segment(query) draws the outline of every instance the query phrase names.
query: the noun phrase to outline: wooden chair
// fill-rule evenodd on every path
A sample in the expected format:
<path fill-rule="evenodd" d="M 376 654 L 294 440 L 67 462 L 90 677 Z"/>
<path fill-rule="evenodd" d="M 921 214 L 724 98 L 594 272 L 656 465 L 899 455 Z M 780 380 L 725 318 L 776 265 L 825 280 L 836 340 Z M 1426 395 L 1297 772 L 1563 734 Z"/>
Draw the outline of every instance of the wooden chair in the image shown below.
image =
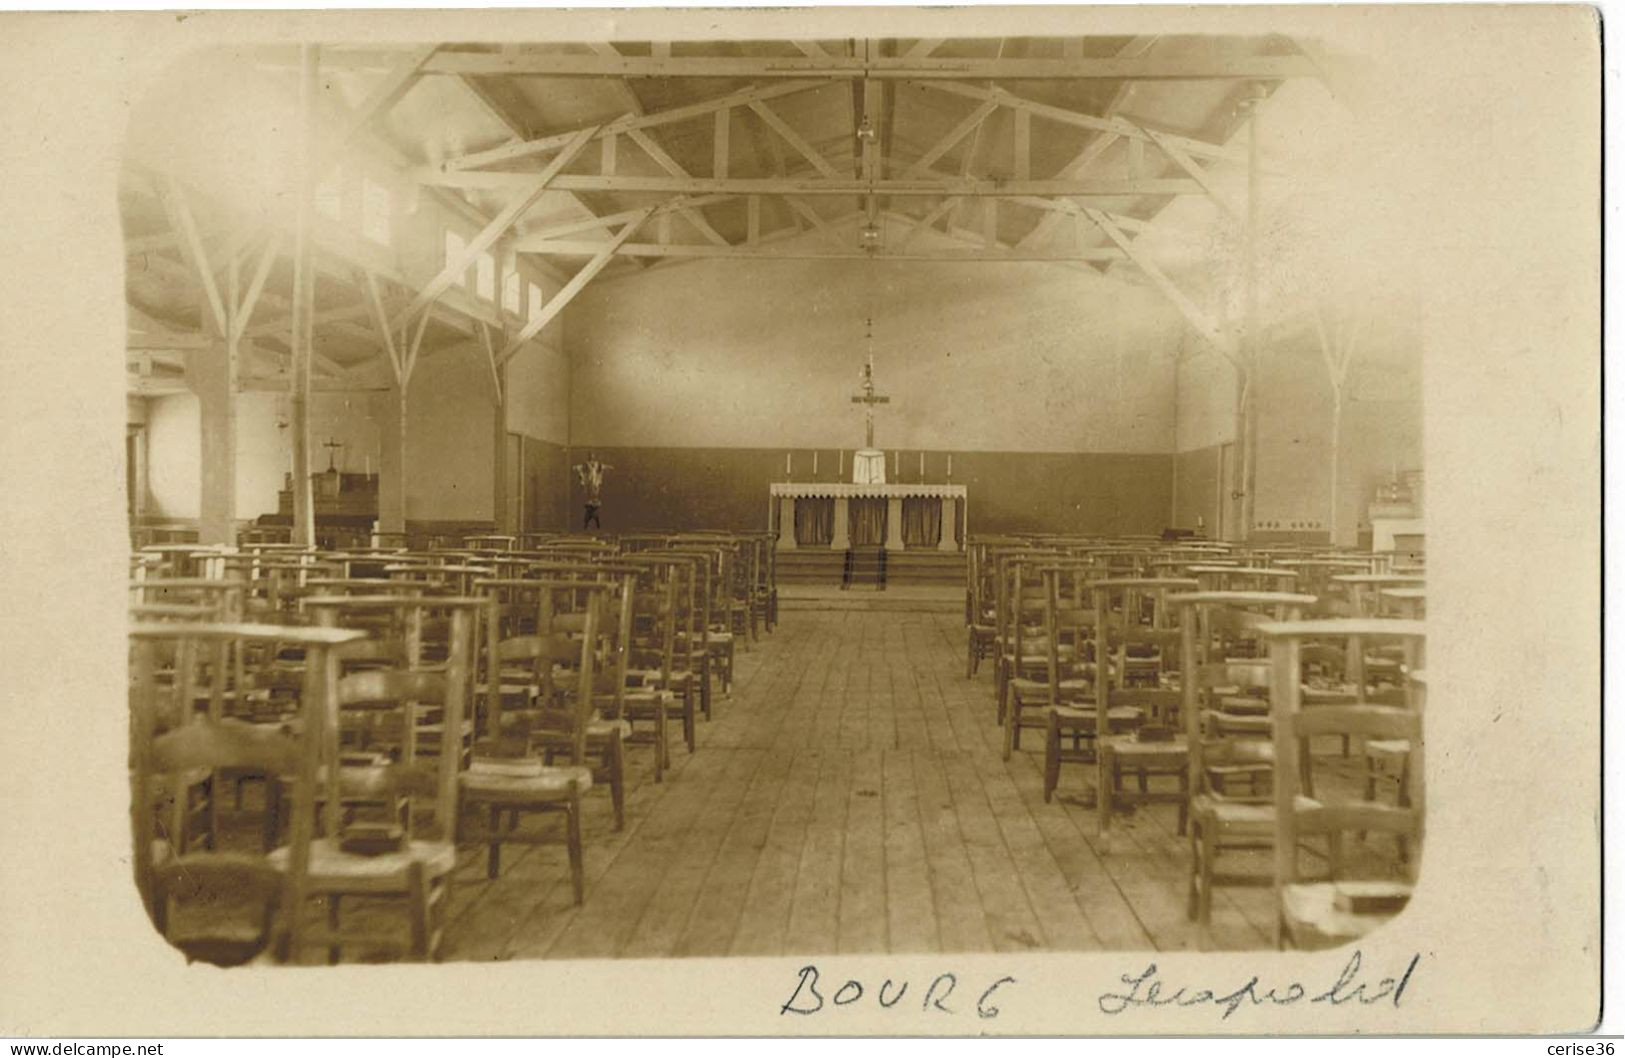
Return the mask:
<path fill-rule="evenodd" d="M 465 720 L 480 600 L 436 598 L 432 605 L 450 610 L 449 649 L 443 663 L 362 670 L 335 679 L 332 702 L 324 727 L 317 797 L 321 836 L 312 844 L 308 896 L 322 897 L 327 909 L 326 928 L 308 931 L 307 941 L 326 950 L 330 962 L 338 962 L 345 947 L 392 951 L 417 960 L 437 958 L 443 939 L 450 876 L 456 865 L 455 833 L 458 780 L 465 759 L 461 753 L 418 753 L 411 733 L 419 717 L 432 712 L 453 730 Z M 344 710 L 369 710 L 396 716 L 405 733 L 399 753 L 350 766 L 341 747 L 339 717 Z M 404 904 L 405 923 L 371 930 L 344 929 L 341 914 L 345 899 Z M 403 833 L 397 850 L 368 854 L 346 848 L 351 824 L 362 822 L 394 823 L 399 819 Z M 380 819 L 363 820 L 355 810 L 372 804 L 384 808 Z M 404 816 L 397 810 L 402 798 L 409 804 Z M 298 826 L 297 808 L 291 825 Z"/>
<path fill-rule="evenodd" d="M 724 695 L 731 693 L 734 672 L 735 646 L 732 615 L 736 607 L 731 591 L 733 556 L 730 548 L 711 539 L 687 536 L 674 538 L 674 551 L 688 550 L 704 556 L 707 560 L 702 585 L 704 611 L 703 640 Z M 711 714 L 708 708 L 704 712 L 708 720 Z"/>
<path fill-rule="evenodd" d="M 302 924 L 298 911 L 307 888 L 314 820 L 311 810 L 328 691 L 334 678 L 329 650 L 359 638 L 362 633 L 324 629 L 293 629 L 266 625 L 168 622 L 133 627 L 131 779 L 135 875 L 138 889 L 157 929 L 188 958 L 225 966 L 245 963 L 270 950 L 279 955 L 298 948 Z M 198 778 L 235 767 L 296 774 L 292 799 L 299 808 L 290 844 L 279 859 L 215 848 L 191 851 L 185 843 L 187 794 Z M 196 712 L 197 664 L 213 643 L 300 644 L 309 659 L 299 722 L 286 726 L 261 726 Z M 160 655 L 169 652 L 177 661 L 166 687 L 160 677 Z M 170 801 L 159 813 L 153 810 L 154 789 L 166 789 Z"/>
<path fill-rule="evenodd" d="M 636 579 L 624 695 L 624 713 L 630 729 L 627 739 L 630 744 L 651 743 L 655 746 L 654 781 L 662 782 L 665 769 L 670 766 L 668 720 L 677 716 L 689 753 L 694 751 L 694 715 L 692 697 L 685 693 L 680 701 L 674 682 L 678 577 L 686 566 L 679 562 L 663 561 L 646 555 L 640 562 L 645 568 Z"/>
<path fill-rule="evenodd" d="M 624 674 L 619 690 L 614 684 L 614 673 L 624 672 L 631 615 L 623 584 L 632 573 L 614 573 L 608 567 L 584 563 L 548 563 L 548 579 L 483 580 L 476 585 L 486 599 L 485 673 L 478 692 L 486 704 L 485 736 L 499 744 L 519 738 L 525 753 L 538 753 L 545 764 L 571 750 L 570 733 L 538 721 L 544 716 L 536 700 L 551 679 L 554 659 L 541 633 L 544 606 L 552 609 L 547 619 L 562 637 L 571 634 L 581 624 L 573 603 L 584 596 L 564 590 L 571 585 L 606 587 L 615 592 L 600 627 L 600 658 L 592 712 L 586 723 L 586 760 L 591 762 L 593 780 L 609 789 L 617 831 L 624 825 L 625 747 L 631 728 L 624 714 Z M 572 647 L 567 643 L 558 647 L 568 661 Z"/>
<path fill-rule="evenodd" d="M 1189 793 L 1189 751 L 1184 739 L 1175 735 L 1180 699 L 1180 691 L 1165 684 L 1181 639 L 1176 616 L 1166 601 L 1169 593 L 1193 590 L 1198 582 L 1183 578 L 1132 578 L 1099 580 L 1088 585 L 1094 604 L 1096 677 L 1108 709 L 1095 709 L 1097 760 L 1096 806 L 1099 834 L 1106 835 L 1117 807 L 1149 803 L 1178 804 L 1178 833 L 1186 833 Z M 1175 778 L 1177 790 L 1156 792 L 1148 787 L 1154 777 Z M 1127 790 L 1121 782 L 1125 772 L 1135 775 L 1138 789 Z M 1132 725 L 1135 734 L 1122 733 Z"/>
<path fill-rule="evenodd" d="M 678 595 L 678 625 L 676 633 L 676 653 L 690 673 L 690 680 L 696 689 L 695 698 L 700 714 L 709 720 L 712 714 L 712 673 L 716 658 L 707 633 L 711 618 L 711 579 L 712 557 L 709 552 L 673 547 L 663 553 L 668 556 L 682 558 L 690 564 L 689 591 Z"/>
<path fill-rule="evenodd" d="M 1294 618 L 1315 601 L 1312 596 L 1266 592 L 1199 592 L 1171 595 L 1167 602 L 1178 609 L 1181 640 L 1181 711 L 1188 753 L 1190 802 L 1187 830 L 1192 854 L 1186 914 L 1197 922 L 1201 945 L 1211 944 L 1212 892 L 1219 886 L 1260 887 L 1271 883 L 1263 869 L 1232 871 L 1221 868 L 1221 859 L 1231 854 L 1266 851 L 1273 839 L 1273 813 L 1270 788 L 1260 786 L 1270 780 L 1274 769 L 1267 699 L 1252 694 L 1269 689 L 1268 659 L 1228 656 L 1240 629 L 1253 633 L 1264 620 Z"/>
<path fill-rule="evenodd" d="M 566 838 L 576 903 L 585 899 L 581 820 L 582 797 L 592 786 L 592 772 L 586 765 L 588 724 L 592 716 L 599 626 L 609 587 L 602 584 L 538 581 L 541 592 L 535 641 L 522 647 L 536 662 L 537 691 L 533 716 L 515 730 L 504 729 L 461 777 L 461 815 L 485 813 L 486 829 L 472 839 L 488 846 L 487 874 L 494 879 L 499 874 L 501 845 L 511 842 L 541 843 L 545 838 L 520 832 L 521 816 L 531 813 L 561 813 L 565 816 Z M 569 747 L 567 764 L 545 765 L 530 752 L 529 734 L 540 729 L 566 734 Z M 571 621 L 570 602 L 584 598 L 578 621 Z M 555 664 L 565 667 L 562 677 L 555 674 Z M 501 672 L 501 656 L 492 672 Z"/>
<path fill-rule="evenodd" d="M 1023 729 L 1043 729 L 1049 724 L 1048 711 L 1066 702 L 1077 701 L 1092 690 L 1092 675 L 1080 668 L 1087 635 L 1073 617 L 1081 611 L 1075 602 L 1082 593 L 1081 583 L 1094 571 L 1087 561 L 1061 562 L 1053 557 L 1041 559 L 1018 557 L 1008 563 L 1009 651 L 1002 659 L 1006 674 L 998 714 L 1004 730 L 1003 755 L 1006 760 L 1019 748 Z M 1075 606 L 1071 609 L 1064 608 L 1059 583 L 1064 577 Z"/>
<path fill-rule="evenodd" d="M 596 643 L 597 663 L 594 674 L 593 710 L 586 726 L 585 745 L 586 759 L 596 762 L 593 768 L 593 782 L 609 785 L 616 831 L 624 828 L 625 780 L 625 745 L 633 730 L 625 712 L 636 575 L 636 566 L 596 564 L 581 572 L 595 584 L 610 589 L 603 598 Z M 545 725 L 532 732 L 532 746 L 541 751 L 544 762 L 550 764 L 562 753 L 574 762 L 574 731 Z M 570 615 L 554 612 L 554 627 L 575 631 L 583 617 L 579 609 Z"/>
<path fill-rule="evenodd" d="M 1275 775 L 1274 826 L 1277 948 L 1317 949 L 1335 947 L 1357 940 L 1402 910 L 1415 880 L 1415 857 L 1402 856 L 1383 879 L 1348 881 L 1343 836 L 1374 831 L 1395 836 L 1402 850 L 1421 841 L 1423 826 L 1423 767 L 1422 695 L 1413 692 L 1406 704 L 1388 705 L 1360 702 L 1304 709 L 1301 696 L 1301 650 L 1306 640 L 1345 637 L 1356 657 L 1370 640 L 1398 641 L 1414 663 L 1426 634 L 1420 621 L 1377 619 L 1265 622 L 1259 630 L 1271 643 Z M 1395 806 L 1352 797 L 1332 798 L 1330 783 L 1324 783 L 1314 799 L 1302 795 L 1300 757 L 1318 736 L 1349 736 L 1407 744 L 1410 758 L 1404 795 Z M 1316 883 L 1302 880 L 1298 855 L 1302 838 L 1321 837 L 1326 841 L 1329 877 Z"/>
<path fill-rule="evenodd" d="M 1048 660 L 1040 634 L 1045 622 L 1042 580 L 1038 571 L 1044 564 L 1060 561 L 1064 556 L 1058 551 L 1023 549 L 1001 553 L 998 558 L 996 597 L 997 622 L 994 682 L 997 723 L 1007 726 L 1012 680 L 1022 678 L 1035 681 L 1027 691 L 1046 694 L 1044 681 Z M 1007 727 L 1006 742 L 1012 746 L 1019 745 L 1019 735 Z"/>
<path fill-rule="evenodd" d="M 974 678 L 983 659 L 997 651 L 998 625 L 997 602 L 998 548 L 1018 546 L 1020 542 L 1011 537 L 979 538 L 971 539 L 966 550 L 967 587 L 966 596 L 967 650 L 966 679 Z"/>

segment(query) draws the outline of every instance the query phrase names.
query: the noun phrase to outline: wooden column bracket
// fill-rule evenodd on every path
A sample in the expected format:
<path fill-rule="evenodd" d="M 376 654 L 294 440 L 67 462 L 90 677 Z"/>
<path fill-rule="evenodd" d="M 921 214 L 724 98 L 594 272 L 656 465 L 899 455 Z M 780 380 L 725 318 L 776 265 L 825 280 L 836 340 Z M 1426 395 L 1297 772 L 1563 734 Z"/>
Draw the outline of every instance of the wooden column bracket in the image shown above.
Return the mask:
<path fill-rule="evenodd" d="M 240 342 L 264 290 L 272 266 L 280 250 L 284 238 L 282 232 L 278 231 L 271 234 L 262 252 L 248 289 L 236 304 L 231 314 L 230 340 L 234 343 Z"/>
<path fill-rule="evenodd" d="M 227 311 L 184 191 L 172 177 L 166 177 L 162 198 L 172 229 L 181 236 L 179 244 L 183 256 L 201 284 L 210 310 L 215 334 L 228 335 Z"/>
<path fill-rule="evenodd" d="M 384 353 L 397 387 L 405 389 L 405 369 L 392 332 L 375 276 L 370 272 L 365 272 L 364 277 L 368 298 L 368 306 L 379 341 L 380 348 Z"/>

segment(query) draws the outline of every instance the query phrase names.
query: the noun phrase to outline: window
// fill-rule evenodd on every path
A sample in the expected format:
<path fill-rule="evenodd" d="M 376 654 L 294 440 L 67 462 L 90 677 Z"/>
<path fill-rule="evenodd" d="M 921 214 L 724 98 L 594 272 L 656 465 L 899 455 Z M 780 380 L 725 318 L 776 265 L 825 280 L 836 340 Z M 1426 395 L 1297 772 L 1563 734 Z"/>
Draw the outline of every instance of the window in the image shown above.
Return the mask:
<path fill-rule="evenodd" d="M 493 256 L 489 252 L 479 255 L 476 264 L 476 293 L 478 297 L 490 301 L 495 301 L 495 262 Z"/>
<path fill-rule="evenodd" d="M 542 309 L 542 301 L 541 290 L 535 283 L 528 284 L 528 301 L 525 316 L 527 320 L 535 319 L 540 313 Z"/>
<path fill-rule="evenodd" d="M 342 219 L 342 200 L 344 184 L 344 174 L 342 169 L 337 169 L 315 189 L 315 208 L 320 215 L 336 221 Z"/>
<path fill-rule="evenodd" d="M 521 277 L 515 269 L 511 268 L 503 274 L 503 287 L 502 306 L 505 311 L 515 314 L 521 314 L 523 309 L 522 302 L 523 286 Z"/>
<path fill-rule="evenodd" d="M 451 264 L 462 256 L 466 248 L 466 242 L 460 235 L 448 229 L 445 233 L 445 252 L 443 266 Z M 467 287 L 467 275 L 466 270 L 463 275 L 456 278 L 454 282 L 462 286 Z"/>
<path fill-rule="evenodd" d="M 362 177 L 362 214 L 361 223 L 363 236 L 374 242 L 386 246 L 392 242 L 392 200 L 388 188 L 369 178 Z"/>

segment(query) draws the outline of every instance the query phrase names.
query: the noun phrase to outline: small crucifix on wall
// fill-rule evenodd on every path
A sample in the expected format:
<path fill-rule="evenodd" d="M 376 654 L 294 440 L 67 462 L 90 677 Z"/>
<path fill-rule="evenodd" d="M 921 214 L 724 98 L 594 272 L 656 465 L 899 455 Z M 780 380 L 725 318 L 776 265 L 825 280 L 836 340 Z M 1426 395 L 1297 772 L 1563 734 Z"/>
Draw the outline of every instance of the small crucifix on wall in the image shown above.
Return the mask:
<path fill-rule="evenodd" d="M 328 441 L 321 445 L 329 450 L 329 463 L 328 472 L 333 472 L 336 470 L 335 463 L 336 451 L 343 448 L 344 444 L 337 441 L 331 437 Z"/>

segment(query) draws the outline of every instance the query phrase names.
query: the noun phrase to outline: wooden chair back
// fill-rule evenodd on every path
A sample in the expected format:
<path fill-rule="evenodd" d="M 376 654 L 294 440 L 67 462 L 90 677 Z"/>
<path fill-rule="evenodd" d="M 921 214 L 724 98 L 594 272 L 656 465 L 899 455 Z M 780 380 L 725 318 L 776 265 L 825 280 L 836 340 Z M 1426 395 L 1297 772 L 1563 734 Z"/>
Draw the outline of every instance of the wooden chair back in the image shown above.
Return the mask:
<path fill-rule="evenodd" d="M 247 938 L 213 931 L 179 943 L 188 956 L 225 965 L 250 960 L 273 942 L 276 910 L 298 908 L 307 882 L 314 822 L 313 802 L 321 735 L 331 711 L 334 672 L 330 651 L 363 635 L 349 630 L 297 628 L 240 623 L 138 623 L 131 631 L 132 661 L 130 758 L 133 858 L 137 886 L 157 928 L 168 938 L 175 904 L 198 902 L 208 906 L 246 897 L 261 903 L 256 932 Z M 198 772 L 215 776 L 230 768 L 293 775 L 294 823 L 286 871 L 274 870 L 263 857 L 217 851 L 195 852 L 182 849 L 188 789 Z M 238 651 L 246 644 L 300 646 L 309 658 L 297 722 L 290 725 L 256 725 L 193 708 L 203 679 L 198 670 L 222 643 Z M 296 943 L 300 916 L 288 913 L 281 929 Z M 168 788 L 168 803 L 160 814 L 151 796 L 159 784 Z M 175 662 L 166 680 L 159 670 L 167 658 Z"/>
<path fill-rule="evenodd" d="M 1301 691 L 1302 650 L 1305 643 L 1314 640 L 1347 640 L 1351 655 L 1359 655 L 1370 641 L 1400 642 L 1414 671 L 1426 631 L 1419 621 L 1380 619 L 1333 619 L 1268 622 L 1259 629 L 1269 642 L 1272 666 L 1271 701 L 1275 766 L 1275 881 L 1278 899 L 1285 888 L 1299 880 L 1298 852 L 1300 839 L 1309 835 L 1330 835 L 1334 851 L 1340 834 L 1354 832 L 1379 832 L 1409 839 L 1413 849 L 1422 836 L 1424 812 L 1422 697 L 1413 693 L 1406 704 L 1381 705 L 1363 701 L 1305 709 Z M 1358 798 L 1330 799 L 1331 784 L 1318 784 L 1314 801 L 1301 798 L 1305 761 L 1300 758 L 1310 739 L 1325 736 L 1358 737 L 1370 740 L 1402 740 L 1410 745 L 1409 787 L 1397 806 Z M 1405 868 L 1413 883 L 1418 855 L 1407 856 Z M 1340 866 L 1334 852 L 1330 869 L 1335 879 Z"/>

